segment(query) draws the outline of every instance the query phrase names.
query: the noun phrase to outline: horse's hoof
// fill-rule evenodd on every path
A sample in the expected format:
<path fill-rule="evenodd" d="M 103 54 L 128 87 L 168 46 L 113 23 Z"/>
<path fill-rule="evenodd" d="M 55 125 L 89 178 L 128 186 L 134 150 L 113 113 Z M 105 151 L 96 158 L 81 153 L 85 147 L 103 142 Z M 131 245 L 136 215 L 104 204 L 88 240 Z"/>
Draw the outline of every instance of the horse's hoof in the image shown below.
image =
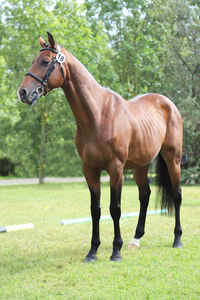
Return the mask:
<path fill-rule="evenodd" d="M 181 241 L 178 241 L 173 243 L 173 248 L 183 248 L 183 245 Z"/>
<path fill-rule="evenodd" d="M 86 256 L 84 262 L 87 263 L 95 263 L 97 261 L 97 257 L 95 256 Z"/>
<path fill-rule="evenodd" d="M 133 249 L 138 249 L 139 247 L 140 240 L 139 239 L 133 238 L 131 242 L 128 244 L 128 248 Z"/>
<path fill-rule="evenodd" d="M 112 254 L 111 258 L 110 256 L 110 261 L 116 262 L 120 262 L 122 259 L 120 252 L 119 251 L 116 253 Z"/>
<path fill-rule="evenodd" d="M 122 259 L 122 257 L 112 257 L 111 255 L 110 260 L 110 261 L 115 262 L 120 262 Z"/>
<path fill-rule="evenodd" d="M 139 249 L 139 246 L 137 244 L 133 243 L 129 243 L 128 246 L 129 249 Z"/>

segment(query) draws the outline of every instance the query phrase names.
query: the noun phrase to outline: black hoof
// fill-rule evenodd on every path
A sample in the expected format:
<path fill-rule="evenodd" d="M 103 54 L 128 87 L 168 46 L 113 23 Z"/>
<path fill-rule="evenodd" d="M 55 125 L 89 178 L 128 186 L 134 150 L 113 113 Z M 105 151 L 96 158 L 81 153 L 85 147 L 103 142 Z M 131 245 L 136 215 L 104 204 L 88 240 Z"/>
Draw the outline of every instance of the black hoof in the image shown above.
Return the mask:
<path fill-rule="evenodd" d="M 86 256 L 84 262 L 87 263 L 94 263 L 98 260 L 97 259 L 96 255 L 92 255 L 94 256 Z"/>
<path fill-rule="evenodd" d="M 174 241 L 173 246 L 173 248 L 183 248 L 183 245 L 181 241 L 179 239 L 178 241 Z"/>
<path fill-rule="evenodd" d="M 116 251 L 118 252 L 113 253 L 111 257 L 110 256 L 110 261 L 116 262 L 120 262 L 122 259 L 120 252 L 121 251 Z"/>

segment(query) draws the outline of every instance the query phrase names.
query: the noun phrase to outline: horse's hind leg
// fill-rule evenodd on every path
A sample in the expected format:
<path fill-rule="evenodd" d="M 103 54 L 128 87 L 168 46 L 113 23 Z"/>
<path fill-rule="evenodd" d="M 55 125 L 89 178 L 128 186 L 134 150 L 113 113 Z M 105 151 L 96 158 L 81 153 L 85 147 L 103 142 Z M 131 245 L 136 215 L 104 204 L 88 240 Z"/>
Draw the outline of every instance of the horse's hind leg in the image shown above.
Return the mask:
<path fill-rule="evenodd" d="M 97 259 L 96 255 L 98 248 L 100 244 L 99 229 L 99 222 L 101 213 L 100 204 L 100 171 L 89 168 L 84 166 L 83 171 L 90 191 L 91 199 L 91 206 L 92 226 L 92 233 L 91 246 L 90 250 L 88 254 L 85 258 L 85 262 L 95 262 Z"/>
<path fill-rule="evenodd" d="M 173 245 L 174 248 L 182 248 L 183 246 L 181 240 L 182 230 L 180 220 L 180 208 L 182 200 L 181 188 L 179 187 L 178 191 L 177 189 L 174 197 L 175 215 L 175 227 L 174 231 L 175 237 Z"/>
<path fill-rule="evenodd" d="M 180 158 L 175 157 L 171 157 L 170 153 L 167 155 L 165 155 L 165 158 L 168 169 L 169 174 L 172 188 L 172 192 L 173 200 L 175 211 L 175 227 L 174 231 L 175 237 L 173 245 L 174 248 L 182 248 L 183 246 L 181 240 L 182 230 L 180 220 L 180 208 L 182 201 L 182 196 L 180 184 L 180 178 L 181 174 L 180 167 Z"/>
<path fill-rule="evenodd" d="M 134 170 L 134 177 L 136 182 L 138 186 L 139 194 L 140 206 L 140 210 L 138 222 L 136 229 L 135 235 L 133 239 L 129 244 L 130 249 L 131 248 L 135 247 L 139 247 L 139 242 L 140 238 L 144 235 L 145 231 L 145 227 L 146 215 L 149 202 L 150 193 L 151 193 L 150 189 L 147 175 L 149 167 L 150 166 L 146 166 L 146 167 Z"/>

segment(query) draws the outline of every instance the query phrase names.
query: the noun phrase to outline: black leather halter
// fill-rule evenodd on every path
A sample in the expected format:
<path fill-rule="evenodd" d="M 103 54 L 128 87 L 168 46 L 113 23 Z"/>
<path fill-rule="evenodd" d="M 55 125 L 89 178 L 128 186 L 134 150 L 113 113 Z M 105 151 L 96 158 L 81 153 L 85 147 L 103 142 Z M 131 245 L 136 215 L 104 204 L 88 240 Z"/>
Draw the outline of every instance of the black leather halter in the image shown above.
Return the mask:
<path fill-rule="evenodd" d="M 34 105 L 40 96 L 44 93 L 45 96 L 46 94 L 46 86 L 48 82 L 48 80 L 55 68 L 57 61 L 56 56 L 51 63 L 49 68 L 46 73 L 43 79 L 42 79 L 33 73 L 32 72 L 28 72 L 27 71 L 26 76 L 30 76 L 34 78 L 41 83 L 41 86 L 37 88 L 36 92 L 35 90 L 35 95 L 33 100 L 32 102 L 32 106 Z M 61 52 L 60 51 L 50 48 L 46 47 L 39 50 L 41 51 L 48 50 L 57 54 L 57 53 Z M 65 80 L 65 74 L 64 69 L 62 65 L 62 63 L 59 63 L 61 70 L 62 75 L 64 79 L 65 82 L 66 78 Z M 59 47 L 60 49 L 60 46 Z"/>

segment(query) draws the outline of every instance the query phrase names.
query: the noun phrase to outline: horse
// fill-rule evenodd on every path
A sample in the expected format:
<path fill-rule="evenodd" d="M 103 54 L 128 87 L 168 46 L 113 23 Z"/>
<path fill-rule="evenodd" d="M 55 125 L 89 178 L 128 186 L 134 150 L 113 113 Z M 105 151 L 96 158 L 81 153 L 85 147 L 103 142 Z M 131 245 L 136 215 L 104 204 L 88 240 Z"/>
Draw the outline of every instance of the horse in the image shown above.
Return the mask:
<path fill-rule="evenodd" d="M 158 186 L 161 192 L 161 207 L 175 212 L 175 223 L 173 248 L 179 248 L 183 247 L 181 239 L 182 231 L 180 220 L 180 209 L 182 198 L 180 185 L 182 148 L 182 119 L 180 113 L 173 102 L 163 95 L 151 93 L 137 96 L 128 101 L 113 91 L 100 85 L 83 65 L 68 51 L 63 47 L 56 43 L 51 33 L 47 32 L 48 36 L 48 43 L 41 36 L 39 39 L 41 50 L 33 61 L 30 70 L 24 78 L 18 90 L 19 101 L 33 106 L 40 96 L 44 96 L 50 91 L 56 88 L 62 88 L 74 116 L 77 127 L 75 138 L 75 144 L 82 162 L 82 169 L 90 192 L 91 204 L 92 230 L 91 247 L 85 258 L 85 262 L 95 262 L 97 258 L 97 251 L 100 245 L 99 223 L 101 214 L 100 201 L 100 175 L 102 170 L 106 170 L 110 177 L 110 212 L 114 227 L 114 234 L 112 254 L 109 260 L 117 262 L 122 260 L 121 249 L 123 243 L 120 230 L 121 202 L 121 195 L 123 180 L 123 170 L 128 169 L 133 170 L 134 178 L 139 190 L 140 211 L 135 234 L 129 244 L 130 248 L 139 247 L 140 240 L 145 232 L 145 223 L 148 204 L 151 191 L 149 186 L 148 171 L 150 163 L 158 156 L 156 171 L 158 178 Z"/>

